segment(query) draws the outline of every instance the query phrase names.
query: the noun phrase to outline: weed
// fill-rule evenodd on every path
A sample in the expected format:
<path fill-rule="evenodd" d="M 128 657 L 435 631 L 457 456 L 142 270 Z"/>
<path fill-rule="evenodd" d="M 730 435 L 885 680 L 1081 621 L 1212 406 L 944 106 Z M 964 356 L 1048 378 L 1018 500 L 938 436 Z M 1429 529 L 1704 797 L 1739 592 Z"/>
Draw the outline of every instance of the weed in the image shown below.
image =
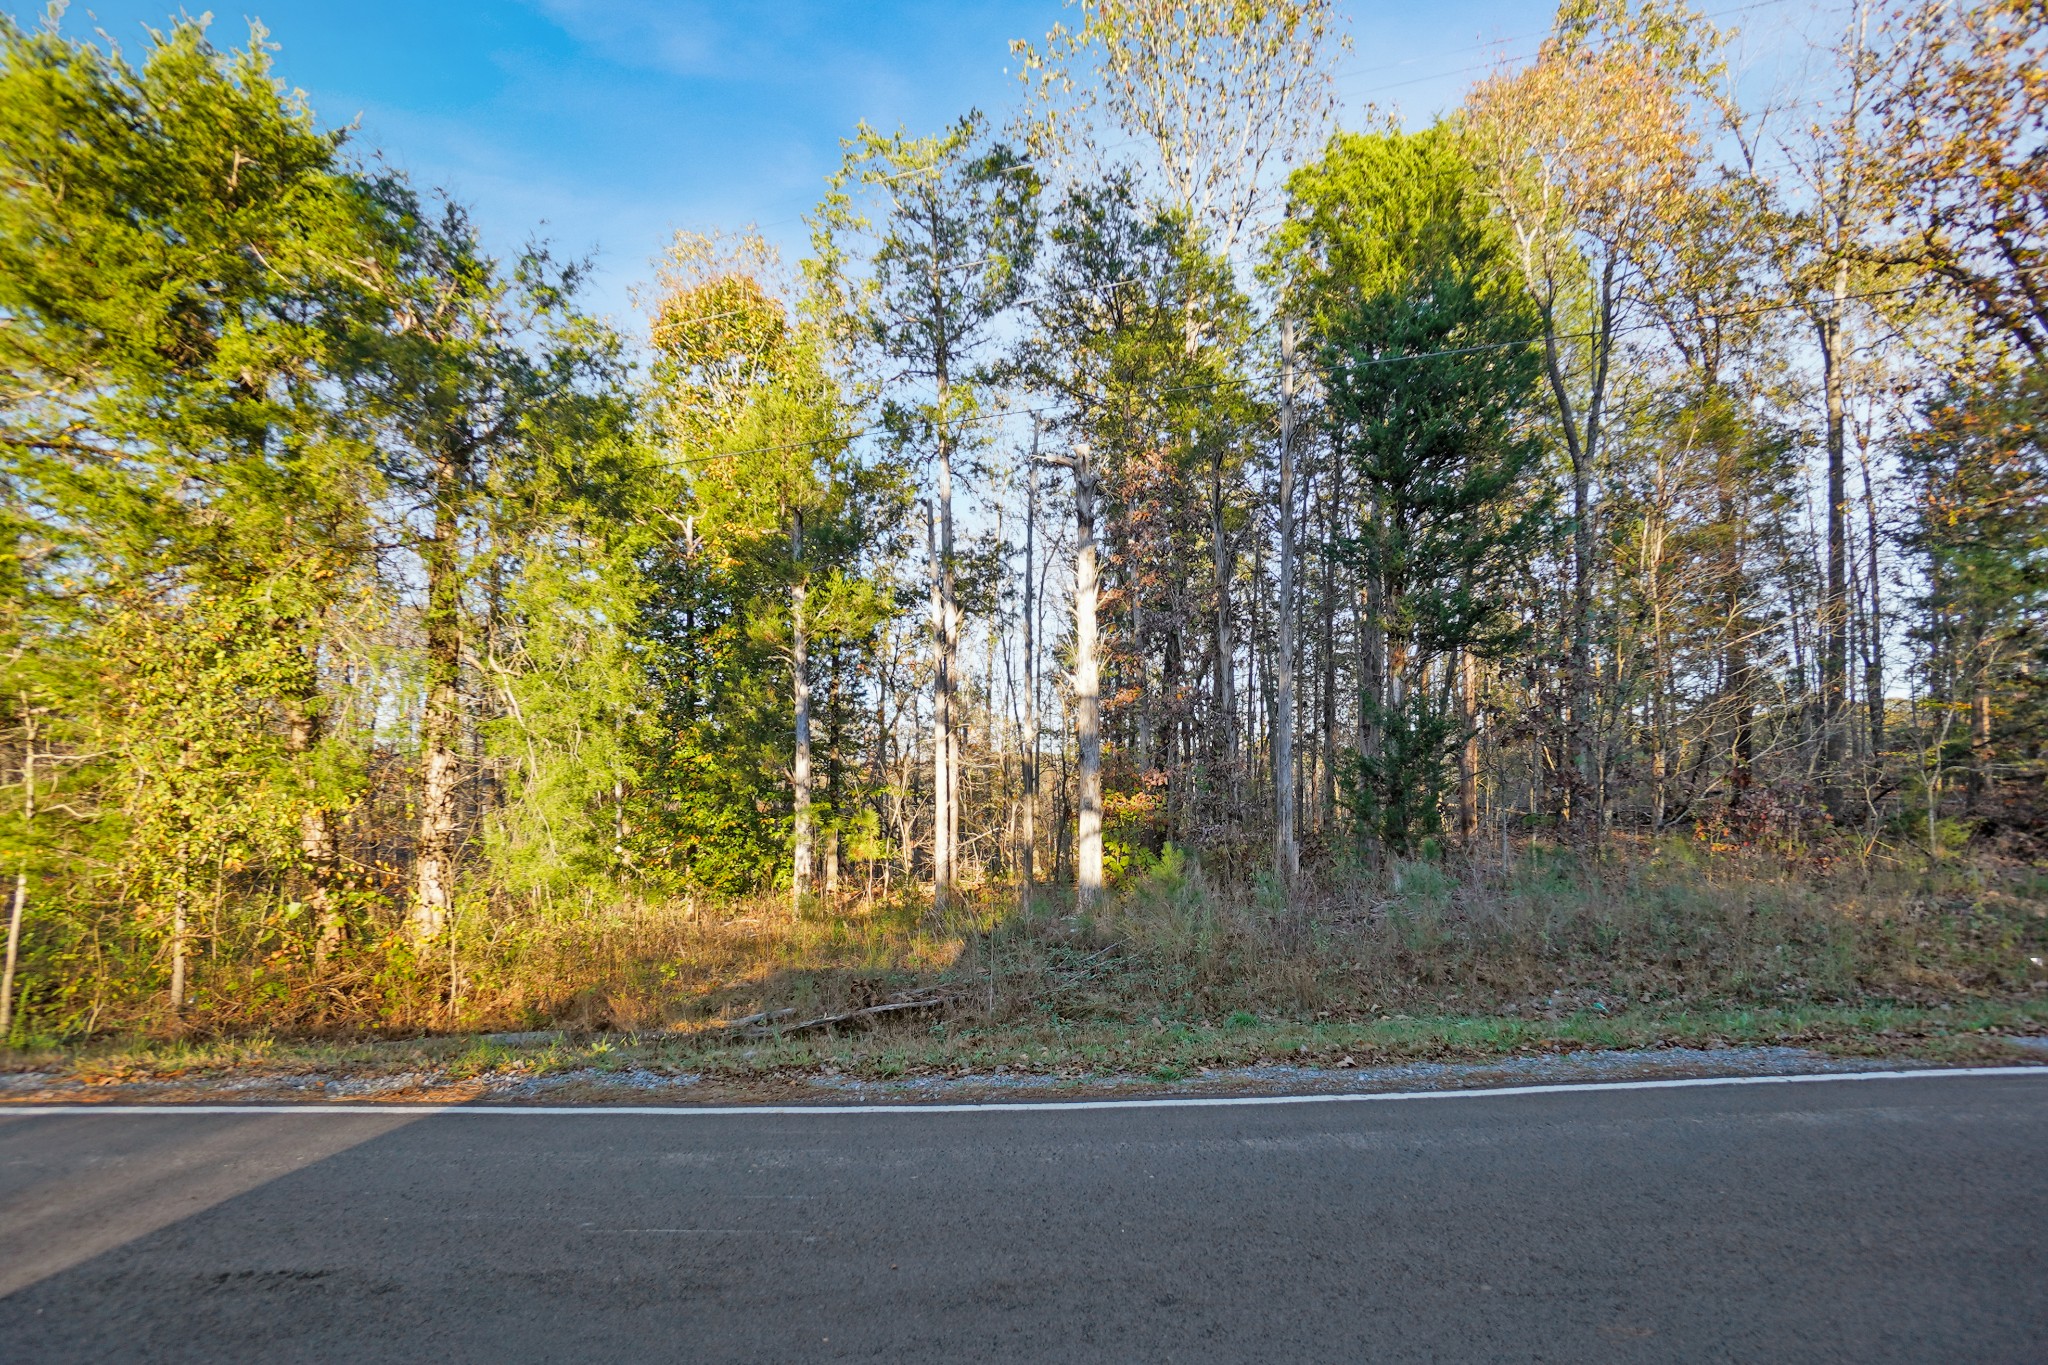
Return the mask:
<path fill-rule="evenodd" d="M 266 1066 L 307 1037 L 346 1051 L 378 1038 L 555 1028 L 583 1042 L 523 1052 L 465 1038 L 405 1044 L 454 1074 L 630 1065 L 652 1055 L 694 1068 L 848 1065 L 904 1074 L 928 1067 L 1018 1065 L 1104 1069 L 1210 1065 L 1265 1056 L 1400 1052 L 1404 1018 L 1470 1021 L 1430 1027 L 1428 1047 L 1495 1051 L 1542 1044 L 1629 1045 L 1632 1038 L 1673 1038 L 1666 1020 L 1760 1018 L 1783 1037 L 1787 1011 L 1898 1009 L 2048 1002 L 2048 878 L 2033 868 L 1844 861 L 1825 871 L 1759 854 L 1707 854 L 1674 839 L 1603 859 L 1537 845 L 1502 864 L 1421 861 L 1307 876 L 1284 898 L 1270 881 L 1233 889 L 1214 886 L 1197 859 L 1169 845 L 1085 922 L 1065 913 L 1054 888 L 1025 908 L 995 887 L 936 925 L 914 900 L 817 907 L 793 920 L 785 902 L 735 903 L 725 915 L 632 900 L 507 914 L 457 945 L 458 1001 L 449 1008 L 445 958 L 427 973 L 400 946 L 372 944 L 322 969 L 278 957 L 265 969 L 290 987 L 282 1009 L 251 981 L 223 972 L 175 1030 L 146 1014 L 117 1020 L 121 1032 L 88 1046 L 66 1043 L 83 1066 L 117 1074 L 145 1054 L 151 1066 Z M 944 1009 L 858 1031 L 730 1041 L 725 1021 L 786 1011 L 788 1021 L 823 1018 L 895 999 L 914 990 L 942 997 Z"/>

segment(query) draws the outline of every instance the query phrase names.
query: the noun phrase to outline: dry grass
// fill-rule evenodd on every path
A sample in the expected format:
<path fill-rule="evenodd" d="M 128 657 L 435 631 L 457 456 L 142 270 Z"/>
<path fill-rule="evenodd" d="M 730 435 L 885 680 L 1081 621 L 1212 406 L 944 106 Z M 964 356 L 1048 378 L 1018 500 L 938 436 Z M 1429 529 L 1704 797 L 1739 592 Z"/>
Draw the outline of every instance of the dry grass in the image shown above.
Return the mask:
<path fill-rule="evenodd" d="M 949 995 L 944 1027 L 1019 1029 L 1137 1024 L 1214 1025 L 1227 1019 L 1364 1020 L 1395 1014 L 1553 1020 L 1636 1009 L 1685 1011 L 2025 1000 L 2048 987 L 2048 875 L 2032 867 L 1833 862 L 1699 851 L 1679 842 L 1619 846 L 1599 860 L 1539 847 L 1500 865 L 1405 864 L 1374 872 L 1322 872 L 1283 898 L 1272 887 L 1214 888 L 1194 862 L 1172 854 L 1137 872 L 1092 916 L 1073 915 L 1068 895 L 1048 889 L 1023 908 L 1012 891 L 984 891 L 943 924 L 912 900 L 813 906 L 794 919 L 786 900 L 701 909 L 692 904 L 593 900 L 573 907 L 466 916 L 452 960 L 414 959 L 395 937 L 321 972 L 293 955 L 202 976 L 197 1007 L 176 1025 L 139 1014 L 114 1032 L 211 1037 L 360 1037 L 534 1029 L 708 1037 L 726 1020 L 781 1009 L 803 1019 L 855 1009 L 916 989 Z M 928 1034 L 932 1015 L 894 1027 Z"/>

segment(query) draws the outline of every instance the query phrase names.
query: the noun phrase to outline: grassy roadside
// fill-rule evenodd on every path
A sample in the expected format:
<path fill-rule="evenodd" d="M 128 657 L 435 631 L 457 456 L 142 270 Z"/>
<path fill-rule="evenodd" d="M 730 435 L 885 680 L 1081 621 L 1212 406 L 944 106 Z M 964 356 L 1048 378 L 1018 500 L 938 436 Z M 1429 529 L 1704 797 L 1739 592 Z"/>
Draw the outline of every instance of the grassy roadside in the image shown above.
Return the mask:
<path fill-rule="evenodd" d="M 2022 864 L 1921 865 L 1701 852 L 1670 839 L 1607 858 L 1533 847 L 1498 865 L 1409 864 L 1300 884 L 1285 898 L 1269 887 L 1215 888 L 1195 860 L 1173 852 L 1134 872 L 1090 915 L 1051 893 L 1027 903 L 992 887 L 940 919 L 913 899 L 812 907 L 738 903 L 704 915 L 685 905 L 625 902 L 528 922 L 511 918 L 432 977 L 397 969 L 372 979 L 361 962 L 262 982 L 220 978 L 184 1016 L 120 1019 L 97 1037 L 54 1038 L 0 1057 L 0 1095 L 51 1085 L 263 1082 L 280 1091 L 386 1078 L 483 1090 L 575 1075 L 659 1085 L 663 1076 L 746 1085 L 998 1075 L 1177 1083 L 1206 1072 L 1278 1064 L 1321 1069 L 1677 1047 L 1798 1046 L 1831 1055 L 1962 1062 L 2042 1057 L 2000 1040 L 2048 1033 L 2048 873 Z"/>
<path fill-rule="evenodd" d="M 370 1078 L 411 1075 L 426 1083 L 517 1081 L 574 1074 L 694 1077 L 727 1082 L 1018 1075 L 1073 1079 L 1132 1077 L 1170 1084 L 1212 1070 L 1276 1064 L 1323 1069 L 1428 1061 L 1473 1062 L 1549 1053 L 1687 1048 L 1797 1046 L 1835 1057 L 1908 1058 L 1956 1064 L 2040 1058 L 2005 1041 L 2012 1036 L 2048 1036 L 2048 996 L 2022 1000 L 1930 1006 L 1891 1004 L 1741 1009 L 1587 1011 L 1553 1019 L 1466 1015 L 1272 1021 L 1243 1012 L 1217 1022 L 976 1024 L 898 1025 L 836 1035 L 731 1040 L 715 1035 L 611 1035 L 505 1042 L 479 1036 L 343 1042 L 259 1038 L 114 1044 L 0 1056 L 0 1070 L 106 1085 L 171 1079 L 194 1083 L 260 1077 Z"/>

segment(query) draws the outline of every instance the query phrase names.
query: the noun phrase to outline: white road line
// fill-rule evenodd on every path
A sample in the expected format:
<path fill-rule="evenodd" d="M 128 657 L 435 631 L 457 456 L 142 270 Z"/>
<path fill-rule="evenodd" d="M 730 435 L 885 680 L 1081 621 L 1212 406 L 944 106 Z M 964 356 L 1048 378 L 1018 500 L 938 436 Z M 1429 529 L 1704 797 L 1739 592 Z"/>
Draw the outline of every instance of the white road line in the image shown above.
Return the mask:
<path fill-rule="evenodd" d="M 414 1102 L 215 1104 L 134 1104 L 0 1101 L 0 1114 L 237 1115 L 336 1115 L 389 1113 L 503 1116 L 810 1116 L 897 1115 L 1231 1107 L 1423 1100 L 1446 1100 L 1577 1093 L 1810 1083 L 2027 1076 L 2048 1078 L 2048 1065 L 2008 1066 L 1569 1083 L 1456 1090 L 1209 1097 L 1181 1096 L 1097 1100 L 815 1105 L 604 1105 L 564 1106 Z"/>

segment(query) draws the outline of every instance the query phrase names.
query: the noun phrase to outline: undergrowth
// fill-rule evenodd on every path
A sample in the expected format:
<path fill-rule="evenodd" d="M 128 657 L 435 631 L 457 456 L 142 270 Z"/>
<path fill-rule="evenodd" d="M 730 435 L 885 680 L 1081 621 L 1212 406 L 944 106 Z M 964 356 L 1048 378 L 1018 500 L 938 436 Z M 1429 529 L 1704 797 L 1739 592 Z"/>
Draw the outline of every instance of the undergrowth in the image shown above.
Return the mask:
<path fill-rule="evenodd" d="M 788 1022 L 844 1013 L 921 990 L 944 1004 L 878 1027 L 923 1047 L 935 1027 L 945 1036 L 1128 1027 L 1228 1030 L 1230 1019 L 1353 1024 L 1397 1015 L 1483 1018 L 1491 1028 L 1638 1013 L 2032 1000 L 2048 986 L 2048 878 L 2029 866 L 1804 859 L 1701 852 L 1691 843 L 1620 843 L 1601 857 L 1535 845 L 1502 862 L 1417 862 L 1311 873 L 1287 895 L 1269 880 L 1231 889 L 1212 885 L 1197 860 L 1174 849 L 1133 869 L 1092 914 L 1076 914 L 1069 891 L 1045 888 L 1027 901 L 1010 888 L 966 896 L 943 922 L 910 898 L 812 904 L 796 916 L 786 900 L 717 906 L 620 898 L 544 908 L 470 907 L 449 951 L 417 956 L 395 935 L 316 968 L 308 954 L 280 951 L 257 963 L 203 968 L 188 1012 L 172 1019 L 153 997 L 119 1002 L 104 1011 L 101 1037 L 234 1040 L 395 1037 L 531 1029 L 650 1035 L 712 1047 L 727 1020 L 784 1010 Z M 18 1038 L 47 1049 L 82 1038 Z"/>

